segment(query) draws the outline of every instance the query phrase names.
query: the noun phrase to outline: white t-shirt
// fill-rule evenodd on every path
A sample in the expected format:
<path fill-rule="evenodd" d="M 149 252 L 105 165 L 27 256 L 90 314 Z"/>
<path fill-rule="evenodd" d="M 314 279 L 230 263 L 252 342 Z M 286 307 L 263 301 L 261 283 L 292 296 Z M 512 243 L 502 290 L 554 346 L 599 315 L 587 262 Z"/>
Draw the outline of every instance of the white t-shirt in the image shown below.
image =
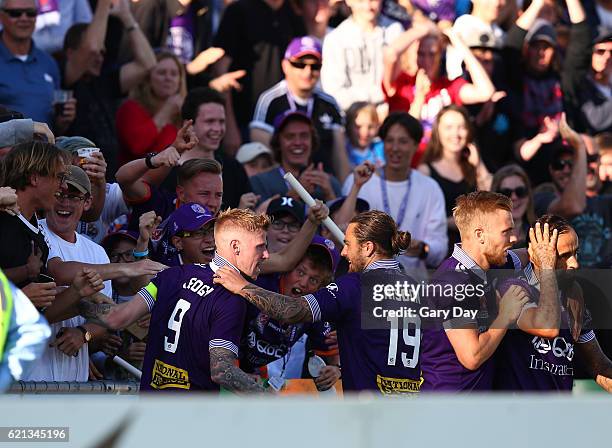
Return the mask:
<path fill-rule="evenodd" d="M 122 191 L 118 183 L 106 183 L 106 195 L 104 205 L 99 219 L 94 222 L 89 222 L 80 221 L 77 226 L 77 232 L 85 236 L 96 243 L 100 243 L 109 232 L 109 229 L 114 221 L 121 216 L 129 214 L 130 210 L 125 202 Z"/>
<path fill-rule="evenodd" d="M 395 182 L 386 181 L 389 211 L 385 210 L 381 185 L 381 179 L 377 172 L 373 174 L 371 179 L 361 187 L 358 197 L 368 201 L 371 210 L 379 210 L 388 213 L 397 222 L 401 220 L 400 230 L 409 232 L 413 239 L 423 241 L 429 245 L 430 249 L 426 262 L 431 266 L 437 266 L 446 256 L 448 243 L 447 224 L 444 195 L 438 183 L 431 178 L 413 169 L 410 176 L 410 184 L 407 203 L 404 214 L 403 220 L 398 216 L 408 187 L 408 181 Z M 399 260 L 406 269 L 423 269 L 425 265 L 424 261 L 414 257 L 400 256 Z M 353 184 L 353 174 L 350 174 L 345 181 L 342 192 L 344 196 L 348 194 Z"/>
<path fill-rule="evenodd" d="M 47 346 L 42 355 L 36 362 L 24 380 L 29 381 L 68 381 L 87 382 L 89 373 L 89 359 L 88 344 L 84 344 L 75 357 L 68 356 L 56 348 Z M 40 220 L 39 224 L 49 244 L 49 259 L 58 258 L 64 261 L 75 261 L 94 264 L 106 264 L 110 261 L 101 246 L 76 233 L 76 242 L 72 243 L 65 241 L 49 229 L 45 220 Z M 56 335 L 62 327 L 76 327 L 83 324 L 87 321 L 79 315 L 63 321 L 51 324 L 51 337 L 50 342 L 55 340 Z M 104 281 L 104 289 L 100 292 L 112 298 L 112 291 L 111 280 Z"/>
<path fill-rule="evenodd" d="M 334 30 L 327 35 L 323 45 L 323 63 L 321 75 L 321 83 L 323 90 L 334 97 L 343 110 L 348 109 L 353 102 L 360 101 L 368 101 L 376 104 L 381 103 L 384 99 L 381 85 L 383 73 L 383 48 L 397 38 L 404 31 L 401 24 L 381 15 L 378 20 L 378 24 L 372 32 L 364 32 L 350 17 L 345 20 Z"/>

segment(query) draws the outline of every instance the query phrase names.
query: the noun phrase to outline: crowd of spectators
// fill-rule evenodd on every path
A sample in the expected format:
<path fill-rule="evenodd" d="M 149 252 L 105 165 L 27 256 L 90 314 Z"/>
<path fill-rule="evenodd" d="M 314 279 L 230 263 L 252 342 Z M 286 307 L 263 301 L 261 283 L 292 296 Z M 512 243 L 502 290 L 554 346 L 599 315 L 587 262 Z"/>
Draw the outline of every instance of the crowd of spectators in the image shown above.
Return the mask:
<path fill-rule="evenodd" d="M 39 381 L 75 381 L 123 375 L 107 362 L 117 352 L 136 365 L 143 360 L 147 324 L 145 318 L 127 332 L 114 333 L 79 316 L 76 306 L 81 297 L 100 295 L 96 300 L 126 301 L 163 267 L 210 261 L 215 251 L 209 220 L 194 222 L 191 214 L 178 212 L 187 204 L 204 207 L 211 220 L 222 208 L 249 208 L 274 217 L 268 236 L 269 252 L 286 255 L 307 221 L 307 209 L 282 176 L 291 172 L 314 197 L 328 203 L 331 217 L 344 229 L 355 213 L 369 209 L 386 211 L 412 238 L 411 247 L 398 259 L 406 269 L 435 269 L 459 241 L 452 212 L 457 196 L 477 190 L 493 190 L 512 198 L 516 247 L 527 247 L 529 226 L 547 212 L 566 217 L 579 235 L 581 268 L 612 268 L 612 2 L 608 0 L 233 0 L 0 0 L 0 268 L 52 325 L 51 342 L 27 379 Z M 602 330 L 598 340 L 611 356 L 612 338 Z M 610 317 L 603 310 L 593 321 Z M 347 269 L 341 260 L 337 273 Z"/>

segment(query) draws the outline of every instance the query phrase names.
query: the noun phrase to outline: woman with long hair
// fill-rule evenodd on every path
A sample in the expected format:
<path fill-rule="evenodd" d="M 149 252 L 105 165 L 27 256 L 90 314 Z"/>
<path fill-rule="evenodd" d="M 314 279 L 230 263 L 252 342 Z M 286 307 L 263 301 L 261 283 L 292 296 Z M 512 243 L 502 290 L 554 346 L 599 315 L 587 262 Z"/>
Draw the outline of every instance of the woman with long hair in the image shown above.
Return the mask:
<path fill-rule="evenodd" d="M 431 139 L 418 170 L 436 180 L 444 193 L 449 234 L 449 243 L 453 244 L 459 240 L 458 231 L 454 222 L 452 211 L 458 196 L 477 190 L 488 190 L 491 182 L 491 175 L 480 158 L 478 150 L 473 142 L 473 132 L 468 113 L 462 106 L 450 105 L 443 108 L 438 115 L 434 123 Z"/>
<path fill-rule="evenodd" d="M 536 219 L 534 210 L 533 197 L 533 191 L 528 177 L 525 171 L 519 165 L 511 164 L 503 167 L 498 170 L 493 177 L 491 187 L 491 191 L 497 192 L 503 194 L 512 200 L 512 215 L 514 222 L 514 233 L 517 238 L 514 248 L 526 247 L 529 233 L 529 228 L 534 224 Z"/>
<path fill-rule="evenodd" d="M 424 137 L 415 156 L 412 166 L 417 166 L 430 139 L 434 120 L 441 108 L 451 104 L 465 105 L 488 102 L 496 90 L 486 71 L 462 40 L 451 28 L 444 32 L 450 44 L 464 60 L 471 83 L 462 78 L 450 79 L 442 72 L 442 61 L 445 50 L 445 40 L 435 25 L 425 22 L 412 26 L 385 48 L 383 89 L 390 111 L 407 111 L 421 122 L 424 129 Z M 405 51 L 412 60 L 407 64 L 415 73 L 403 71 L 401 56 Z"/>
<path fill-rule="evenodd" d="M 157 63 L 150 72 L 146 80 L 140 84 L 130 92 L 130 98 L 124 102 L 117 112 L 116 119 L 117 132 L 121 146 L 120 160 L 122 164 L 135 159 L 144 157 L 147 153 L 160 151 L 172 144 L 181 125 L 181 108 L 186 92 L 185 70 L 183 66 L 175 55 L 166 51 L 161 51 L 156 54 Z"/>

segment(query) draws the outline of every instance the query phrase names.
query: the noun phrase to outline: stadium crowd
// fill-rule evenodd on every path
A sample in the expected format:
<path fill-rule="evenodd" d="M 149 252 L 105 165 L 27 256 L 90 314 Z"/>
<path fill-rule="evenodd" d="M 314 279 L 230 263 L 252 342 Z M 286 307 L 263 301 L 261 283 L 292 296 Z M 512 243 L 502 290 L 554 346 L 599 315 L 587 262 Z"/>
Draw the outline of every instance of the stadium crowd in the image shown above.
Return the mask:
<path fill-rule="evenodd" d="M 77 381 L 132 378 L 112 361 L 118 355 L 143 372 L 139 390 L 265 392 L 281 390 L 284 379 L 312 377 L 318 390 L 330 390 L 340 378 L 345 391 L 374 390 L 384 394 L 442 391 L 497 390 L 570 391 L 574 378 L 590 378 L 612 393 L 612 305 L 597 282 L 578 282 L 575 270 L 606 270 L 612 267 L 612 0 L 0 0 L 0 392 L 14 381 Z M 374 274 L 392 282 L 404 275 L 439 285 L 482 285 L 484 293 L 478 300 L 432 298 L 428 305 L 440 312 L 426 325 L 390 320 L 390 329 L 366 329 L 362 324 L 362 292 Z M 308 207 L 284 175 L 292 174 L 316 201 Z M 321 223 L 329 216 L 346 233 L 343 240 Z M 464 315 L 444 314 L 459 305 Z"/>

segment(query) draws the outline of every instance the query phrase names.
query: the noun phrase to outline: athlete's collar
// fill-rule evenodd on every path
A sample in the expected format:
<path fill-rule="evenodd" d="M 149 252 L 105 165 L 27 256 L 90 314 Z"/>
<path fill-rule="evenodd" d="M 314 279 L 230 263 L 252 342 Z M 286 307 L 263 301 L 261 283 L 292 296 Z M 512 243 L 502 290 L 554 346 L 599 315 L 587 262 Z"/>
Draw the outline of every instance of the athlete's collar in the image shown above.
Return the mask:
<path fill-rule="evenodd" d="M 454 244 L 454 249 L 452 254 L 452 258 L 454 258 L 460 263 L 473 273 L 486 282 L 487 280 L 486 272 L 463 250 L 460 243 Z"/>
<path fill-rule="evenodd" d="M 214 257 L 213 259 L 209 264 L 209 265 L 213 271 L 214 272 L 215 272 L 220 268 L 226 266 L 228 266 L 240 273 L 240 271 L 238 268 L 221 256 L 215 251 Z"/>
<path fill-rule="evenodd" d="M 528 263 L 526 267 L 525 266 L 524 271 L 528 284 L 538 289 L 539 291 L 540 283 L 538 278 L 533 268 L 533 267 L 532 263 Z"/>
<path fill-rule="evenodd" d="M 399 262 L 394 259 L 381 259 L 371 263 L 365 267 L 364 272 L 367 271 L 377 269 L 387 269 L 400 270 Z"/>

